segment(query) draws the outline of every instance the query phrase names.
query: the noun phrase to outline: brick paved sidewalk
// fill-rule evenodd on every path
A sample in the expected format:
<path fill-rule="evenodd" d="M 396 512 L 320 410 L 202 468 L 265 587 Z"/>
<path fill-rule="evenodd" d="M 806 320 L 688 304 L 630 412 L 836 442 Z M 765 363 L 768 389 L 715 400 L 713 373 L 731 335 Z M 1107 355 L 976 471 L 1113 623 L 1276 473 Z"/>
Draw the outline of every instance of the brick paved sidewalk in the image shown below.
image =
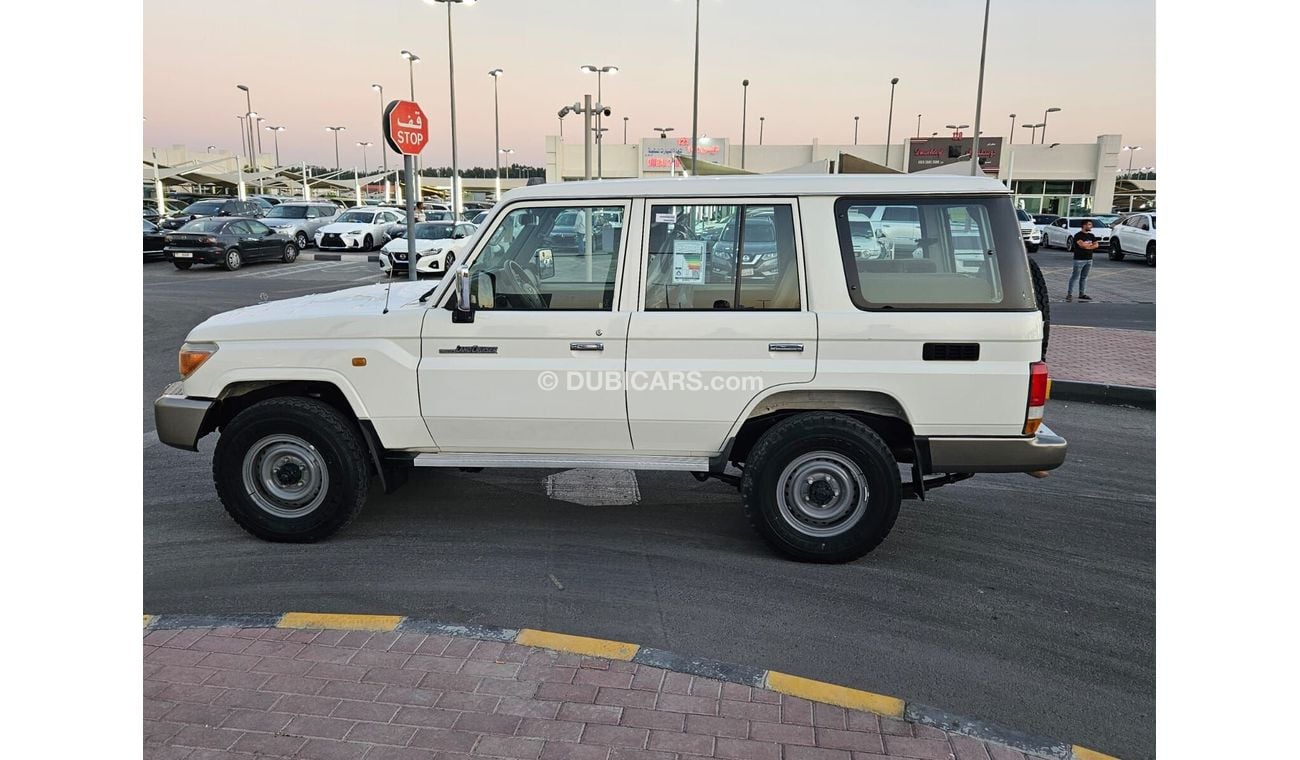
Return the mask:
<path fill-rule="evenodd" d="M 144 757 L 153 760 L 262 757 L 331 760 L 450 759 L 471 757 L 581 760 L 725 758 L 772 760 L 877 760 L 884 757 L 938 760 L 1026 760 L 1020 751 L 892 718 L 812 702 L 770 691 L 681 674 L 647 666 L 498 642 L 424 634 L 270 628 L 188 628 L 176 630 L 149 629 L 144 636 Z"/>
<path fill-rule="evenodd" d="M 1156 388 L 1156 332 L 1145 331 L 1081 327 L 1052 324 L 1050 332 L 1047 362 L 1053 379 L 1150 388 Z"/>

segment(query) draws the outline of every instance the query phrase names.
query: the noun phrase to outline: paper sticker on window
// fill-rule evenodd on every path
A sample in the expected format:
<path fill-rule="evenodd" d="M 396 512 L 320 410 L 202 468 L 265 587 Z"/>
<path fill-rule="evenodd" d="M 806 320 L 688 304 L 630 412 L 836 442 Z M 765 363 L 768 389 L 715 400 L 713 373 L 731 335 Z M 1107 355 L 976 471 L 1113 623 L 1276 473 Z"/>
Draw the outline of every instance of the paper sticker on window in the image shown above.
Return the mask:
<path fill-rule="evenodd" d="M 654 223 L 659 224 L 659 223 L 674 224 L 676 221 L 676 215 L 672 213 L 656 213 L 654 216 Z"/>
<path fill-rule="evenodd" d="M 673 242 L 673 274 L 672 283 L 677 284 L 703 284 L 704 280 L 703 260 L 705 249 L 705 242 L 694 240 L 678 240 Z"/>

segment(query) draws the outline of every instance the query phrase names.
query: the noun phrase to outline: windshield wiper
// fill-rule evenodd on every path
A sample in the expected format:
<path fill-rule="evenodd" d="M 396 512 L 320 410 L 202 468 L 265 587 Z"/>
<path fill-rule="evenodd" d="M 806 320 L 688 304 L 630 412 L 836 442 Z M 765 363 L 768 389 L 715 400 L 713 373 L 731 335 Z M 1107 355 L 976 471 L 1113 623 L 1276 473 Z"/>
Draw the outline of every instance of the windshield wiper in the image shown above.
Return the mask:
<path fill-rule="evenodd" d="M 441 283 L 440 283 L 432 288 L 425 292 L 418 300 L 418 301 L 422 303 L 426 301 L 438 288 Z"/>

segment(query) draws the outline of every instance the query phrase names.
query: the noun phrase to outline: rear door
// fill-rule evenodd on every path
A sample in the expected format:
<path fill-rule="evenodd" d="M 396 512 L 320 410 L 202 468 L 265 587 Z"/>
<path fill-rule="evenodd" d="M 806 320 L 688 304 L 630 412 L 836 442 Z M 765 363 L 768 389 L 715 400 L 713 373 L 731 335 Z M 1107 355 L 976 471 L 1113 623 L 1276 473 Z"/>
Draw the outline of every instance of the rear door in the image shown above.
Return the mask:
<path fill-rule="evenodd" d="M 645 201 L 640 303 L 632 317 L 627 350 L 627 408 L 633 446 L 640 452 L 684 455 L 717 453 L 724 446 L 726 434 L 755 397 L 775 389 L 805 384 L 813 379 L 817 355 L 817 321 L 806 305 L 798 205 L 793 199 L 700 198 Z"/>

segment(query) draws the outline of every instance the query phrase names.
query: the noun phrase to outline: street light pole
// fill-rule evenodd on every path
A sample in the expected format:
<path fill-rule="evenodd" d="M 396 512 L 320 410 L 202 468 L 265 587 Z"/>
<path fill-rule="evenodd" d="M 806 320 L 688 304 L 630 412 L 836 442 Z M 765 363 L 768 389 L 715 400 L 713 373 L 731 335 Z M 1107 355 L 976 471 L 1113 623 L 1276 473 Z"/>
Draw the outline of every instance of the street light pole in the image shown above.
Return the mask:
<path fill-rule="evenodd" d="M 983 88 L 987 47 L 988 28 L 991 0 L 986 0 L 984 19 L 978 82 L 974 134 L 971 161 L 971 176 L 976 176 L 980 173 L 979 158 L 979 146 Z"/>
<path fill-rule="evenodd" d="M 745 78 L 742 82 L 742 136 L 741 169 L 745 169 L 746 145 L 747 107 L 747 89 L 749 85 L 749 80 Z"/>
<path fill-rule="evenodd" d="M 759 117 L 760 125 L 759 146 L 763 145 L 763 135 L 764 129 L 765 117 L 761 116 Z"/>
<path fill-rule="evenodd" d="M 251 92 L 248 86 L 241 84 L 237 84 L 237 88 L 245 92 L 247 109 L 246 114 L 247 123 L 244 125 L 247 129 L 246 138 L 247 142 L 248 154 L 250 166 L 252 165 L 254 145 L 253 136 L 253 111 L 251 105 Z"/>
<path fill-rule="evenodd" d="M 916 137 L 921 138 L 921 124 L 922 114 L 917 114 L 917 130 Z"/>
<path fill-rule="evenodd" d="M 346 129 L 344 126 L 327 126 L 324 130 L 334 132 L 334 138 L 336 158 L 336 172 L 340 170 L 339 150 L 338 137 L 338 133 Z"/>
<path fill-rule="evenodd" d="M 383 164 L 384 178 L 384 202 L 388 203 L 390 199 L 390 186 L 387 161 L 387 140 L 380 140 Z M 381 132 L 383 128 L 382 124 L 385 107 L 382 84 L 372 84 L 370 87 L 378 93 L 381 118 Z"/>
<path fill-rule="evenodd" d="M 499 120 L 499 95 L 498 88 L 500 75 L 504 73 L 502 68 L 496 68 L 489 71 L 488 75 L 493 78 L 494 98 L 495 169 L 495 199 L 499 201 L 501 193 L 500 172 L 500 158 L 501 154 Z"/>
<path fill-rule="evenodd" d="M 472 4 L 473 0 L 433 0 L 433 2 L 444 3 L 447 7 L 447 22 L 448 44 L 451 131 L 452 167 L 452 175 L 451 179 L 453 212 L 456 219 L 459 219 L 462 211 L 462 203 L 460 187 L 457 134 L 456 127 L 456 108 L 454 78 L 454 62 L 452 20 L 452 13 L 451 9 L 453 4 Z M 427 4 L 431 0 L 424 0 Z"/>
<path fill-rule="evenodd" d="M 1044 124 L 1040 123 L 1038 124 L 1028 124 L 1020 125 L 1024 128 L 1031 128 L 1031 145 L 1035 143 L 1038 128 L 1045 126 Z"/>
<path fill-rule="evenodd" d="M 282 126 L 268 126 L 265 129 L 272 132 L 273 136 L 275 156 L 275 164 L 277 168 L 280 166 L 280 160 L 278 150 L 278 133 L 285 130 L 286 128 Z"/>
<path fill-rule="evenodd" d="M 698 137 L 699 74 L 699 64 L 700 48 L 699 44 L 700 32 L 700 0 L 696 0 L 695 38 L 694 55 L 693 102 L 691 148 L 691 170 L 694 174 L 696 168 Z"/>
<path fill-rule="evenodd" d="M 624 124 L 623 137 L 623 144 L 626 145 L 627 143 L 627 136 L 628 122 L 630 117 L 624 116 L 623 119 Z"/>
<path fill-rule="evenodd" d="M 860 117 L 855 114 L 854 119 L 853 145 L 856 146 L 858 145 L 858 141 L 859 121 Z"/>
<path fill-rule="evenodd" d="M 1142 146 L 1136 146 L 1126 145 L 1121 149 L 1130 152 L 1128 167 L 1128 174 L 1131 176 L 1133 169 L 1133 160 L 1135 152 L 1142 149 Z"/>
<path fill-rule="evenodd" d="M 1015 120 L 1017 116 L 1014 112 L 1009 117 L 1011 120 L 1011 130 L 1008 145 L 1014 144 L 1014 136 Z"/>
<path fill-rule="evenodd" d="M 1045 110 L 1043 120 L 1039 126 L 1042 128 L 1042 132 L 1040 140 L 1040 144 L 1045 144 L 1047 118 L 1049 113 L 1062 111 L 1059 107 L 1051 107 Z"/>
<path fill-rule="evenodd" d="M 618 67 L 610 65 L 598 66 L 589 64 L 580 66 L 580 70 L 589 73 L 596 73 L 598 80 L 597 105 L 600 109 L 596 114 L 596 135 L 598 178 L 603 179 L 603 143 L 602 112 L 604 107 L 602 87 L 602 74 L 607 73 L 614 74 L 619 72 Z"/>
<path fill-rule="evenodd" d="M 363 148 L 363 176 L 368 174 L 368 156 L 367 149 L 374 144 L 368 141 L 359 141 L 356 145 Z"/>
<path fill-rule="evenodd" d="M 896 85 L 899 81 L 898 77 L 891 78 L 891 90 L 889 110 L 887 125 L 887 133 L 885 149 L 885 157 L 884 164 L 888 167 L 890 150 L 890 144 L 892 137 L 892 114 L 894 102 L 894 97 Z"/>
<path fill-rule="evenodd" d="M 410 83 L 410 101 L 415 102 L 414 86 L 413 69 L 414 64 L 420 62 L 421 58 L 412 52 L 407 50 L 401 50 L 400 55 L 408 61 L 408 71 Z M 382 88 L 380 88 L 381 93 L 382 98 Z"/>

